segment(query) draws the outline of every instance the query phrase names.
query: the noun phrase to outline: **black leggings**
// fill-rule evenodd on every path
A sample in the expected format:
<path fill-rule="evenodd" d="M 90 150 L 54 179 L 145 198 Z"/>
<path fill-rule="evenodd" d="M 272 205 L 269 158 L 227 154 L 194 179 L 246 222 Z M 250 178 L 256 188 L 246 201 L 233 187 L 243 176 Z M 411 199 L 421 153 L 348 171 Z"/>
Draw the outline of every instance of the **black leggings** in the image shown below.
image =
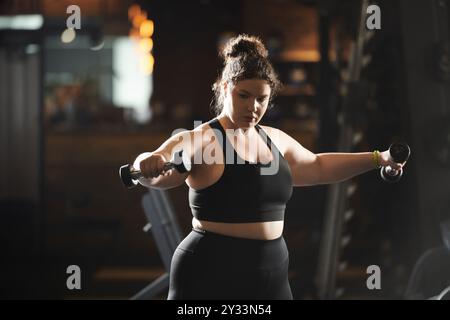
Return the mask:
<path fill-rule="evenodd" d="M 169 300 L 189 299 L 215 299 L 234 299 L 293 300 L 288 278 L 289 256 L 286 244 L 282 236 L 273 240 L 257 240 L 232 237 L 194 229 L 178 246 L 172 258 L 170 277 Z"/>

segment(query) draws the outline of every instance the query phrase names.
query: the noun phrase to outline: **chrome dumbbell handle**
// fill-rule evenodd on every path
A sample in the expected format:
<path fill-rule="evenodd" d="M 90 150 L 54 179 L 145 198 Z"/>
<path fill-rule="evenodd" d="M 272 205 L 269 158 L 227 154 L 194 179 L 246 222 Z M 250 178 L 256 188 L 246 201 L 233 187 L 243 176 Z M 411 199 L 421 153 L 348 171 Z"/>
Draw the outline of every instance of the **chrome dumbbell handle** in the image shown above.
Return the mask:
<path fill-rule="evenodd" d="M 129 189 L 135 187 L 138 183 L 139 178 L 143 177 L 143 176 L 140 170 L 136 169 L 130 164 L 127 164 L 120 167 L 119 171 L 119 175 L 123 184 Z M 183 151 L 181 151 L 174 153 L 171 161 L 165 163 L 163 167 L 164 172 L 175 168 L 178 172 L 183 173 L 191 171 L 191 164 L 187 158 L 183 156 Z"/>

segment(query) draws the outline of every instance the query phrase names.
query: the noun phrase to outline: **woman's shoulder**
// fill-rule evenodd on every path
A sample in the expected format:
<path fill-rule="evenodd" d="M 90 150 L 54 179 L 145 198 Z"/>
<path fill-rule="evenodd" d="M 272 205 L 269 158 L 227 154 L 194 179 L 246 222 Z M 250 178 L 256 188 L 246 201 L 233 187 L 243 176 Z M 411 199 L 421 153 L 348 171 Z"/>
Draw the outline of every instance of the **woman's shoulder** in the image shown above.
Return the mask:
<path fill-rule="evenodd" d="M 214 120 L 215 119 L 213 119 L 205 122 L 203 122 L 198 125 L 193 129 L 191 130 L 194 132 L 203 132 L 209 129 L 211 129 L 210 122 Z"/>
<path fill-rule="evenodd" d="M 283 154 L 285 154 L 284 153 L 286 149 L 288 141 L 289 142 L 287 138 L 287 134 L 285 133 L 281 130 L 280 129 L 269 126 L 260 125 L 260 126 L 266 133 L 272 141 Z"/>
<path fill-rule="evenodd" d="M 202 123 L 201 123 L 193 128 L 194 129 L 178 129 L 173 131 L 171 137 L 177 136 L 178 137 L 182 136 L 183 137 L 190 137 L 194 138 L 195 134 L 202 133 L 206 133 L 212 127 L 209 125 L 209 121 L 206 122 Z"/>
<path fill-rule="evenodd" d="M 279 129 L 273 127 L 262 125 L 258 125 L 262 128 L 270 135 L 271 133 L 274 134 L 274 133 L 278 134 Z"/>
<path fill-rule="evenodd" d="M 275 142 L 278 141 L 280 142 L 287 141 L 288 134 L 287 134 L 283 131 L 281 129 L 269 126 L 265 126 L 261 125 L 260 126 L 269 136 L 271 140 Z"/>
<path fill-rule="evenodd" d="M 210 144 L 214 139 L 213 136 L 217 135 L 216 134 L 213 129 L 210 125 L 210 121 L 206 121 L 206 122 L 200 124 L 191 130 L 187 130 L 186 134 L 188 134 L 192 140 L 199 144 L 197 147 L 199 147 L 203 148 Z"/>
<path fill-rule="evenodd" d="M 299 141 L 292 136 L 280 129 L 268 126 L 261 126 L 268 134 L 270 138 L 282 153 L 285 154 L 289 152 L 295 152 L 295 151 L 303 148 Z"/>

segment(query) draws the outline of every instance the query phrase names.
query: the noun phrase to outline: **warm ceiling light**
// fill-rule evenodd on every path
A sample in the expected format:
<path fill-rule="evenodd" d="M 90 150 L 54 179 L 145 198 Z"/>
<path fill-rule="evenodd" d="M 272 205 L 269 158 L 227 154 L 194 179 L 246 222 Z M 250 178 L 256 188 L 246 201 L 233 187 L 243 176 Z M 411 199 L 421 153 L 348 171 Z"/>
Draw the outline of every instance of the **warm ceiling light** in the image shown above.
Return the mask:
<path fill-rule="evenodd" d="M 131 21 L 135 16 L 140 14 L 141 13 L 141 9 L 139 5 L 135 4 L 134 4 L 130 6 L 128 10 L 128 16 Z"/>
<path fill-rule="evenodd" d="M 144 38 L 140 40 L 139 41 L 139 46 L 141 51 L 146 53 L 151 51 L 153 47 L 153 40 L 150 38 Z"/>
<path fill-rule="evenodd" d="M 152 73 L 153 71 L 154 63 L 154 59 L 153 55 L 149 54 L 143 54 L 140 61 L 141 70 L 143 73 L 148 75 Z"/>
<path fill-rule="evenodd" d="M 144 11 L 139 14 L 133 17 L 132 22 L 133 26 L 138 29 L 139 29 L 142 23 L 147 20 L 147 15 L 145 11 Z"/>
<path fill-rule="evenodd" d="M 154 29 L 154 24 L 152 20 L 145 20 L 140 26 L 140 33 L 142 37 L 150 37 L 153 35 Z"/>

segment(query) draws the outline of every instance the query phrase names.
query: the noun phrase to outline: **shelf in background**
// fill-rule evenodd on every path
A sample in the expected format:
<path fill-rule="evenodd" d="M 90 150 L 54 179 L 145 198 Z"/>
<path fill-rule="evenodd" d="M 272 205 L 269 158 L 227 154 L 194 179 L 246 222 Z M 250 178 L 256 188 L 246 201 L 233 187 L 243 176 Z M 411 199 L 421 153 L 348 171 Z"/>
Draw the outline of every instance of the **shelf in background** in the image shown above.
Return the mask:
<path fill-rule="evenodd" d="M 284 85 L 282 89 L 280 90 L 279 95 L 282 96 L 294 96 L 298 95 L 313 96 L 315 95 L 315 90 L 314 86 L 310 84 L 306 84 L 306 85 L 297 86 L 293 85 Z"/>
<path fill-rule="evenodd" d="M 282 52 L 274 58 L 275 61 L 288 62 L 295 62 L 312 63 L 316 63 L 320 62 L 321 58 L 319 50 L 315 49 L 303 49 L 301 50 L 287 50 Z M 333 50 L 329 50 L 329 61 L 336 61 L 336 52 Z"/>

